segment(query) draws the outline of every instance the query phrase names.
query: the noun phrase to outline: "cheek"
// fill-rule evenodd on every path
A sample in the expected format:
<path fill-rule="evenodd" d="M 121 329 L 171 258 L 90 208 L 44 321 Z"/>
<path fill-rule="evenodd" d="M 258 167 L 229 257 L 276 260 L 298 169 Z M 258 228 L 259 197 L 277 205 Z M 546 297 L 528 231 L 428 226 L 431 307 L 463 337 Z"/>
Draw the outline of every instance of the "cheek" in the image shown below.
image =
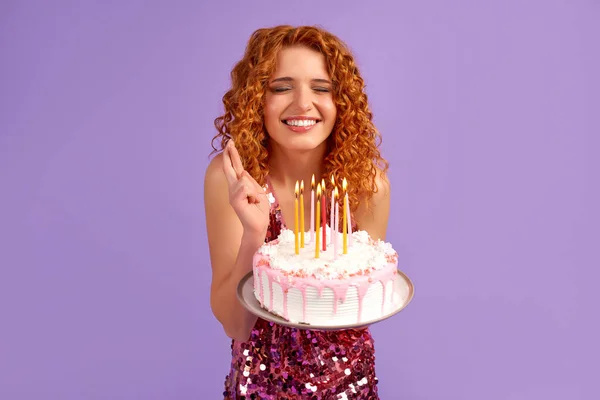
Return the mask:
<path fill-rule="evenodd" d="M 278 107 L 275 101 L 267 99 L 265 103 L 264 112 L 264 116 L 266 127 L 273 126 L 279 122 L 279 118 L 280 114 Z"/>
<path fill-rule="evenodd" d="M 336 107 L 334 103 L 332 101 L 330 104 L 329 102 L 327 109 L 328 117 L 331 119 L 335 120 L 336 116 Z"/>
<path fill-rule="evenodd" d="M 327 125 L 332 126 L 334 125 L 336 119 L 337 113 L 337 109 L 335 104 L 332 99 L 329 101 L 322 104 L 321 112 L 325 115 L 322 115 L 326 118 L 327 122 Z"/>

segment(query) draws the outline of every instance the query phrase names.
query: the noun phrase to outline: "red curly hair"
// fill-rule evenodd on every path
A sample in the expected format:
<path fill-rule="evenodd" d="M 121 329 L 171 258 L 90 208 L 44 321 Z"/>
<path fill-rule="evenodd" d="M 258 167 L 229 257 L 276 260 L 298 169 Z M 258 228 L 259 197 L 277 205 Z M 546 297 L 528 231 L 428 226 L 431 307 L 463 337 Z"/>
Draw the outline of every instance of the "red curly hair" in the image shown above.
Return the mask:
<path fill-rule="evenodd" d="M 378 149 L 382 138 L 372 122 L 373 115 L 370 110 L 363 80 L 351 52 L 343 42 L 333 34 L 317 27 L 307 26 L 295 27 L 283 25 L 270 28 L 257 29 L 251 36 L 242 59 L 235 65 L 231 73 L 231 87 L 222 98 L 225 113 L 214 120 L 218 133 L 212 140 L 213 153 L 222 151 L 230 138 L 234 139 L 244 167 L 259 184 L 263 186 L 269 171 L 269 137 L 264 124 L 263 113 L 267 84 L 275 70 L 278 52 L 285 47 L 303 45 L 324 55 L 327 69 L 333 84 L 333 100 L 337 109 L 337 118 L 327 144 L 327 152 L 323 163 L 324 177 L 316 177 L 318 183 L 324 178 L 330 190 L 331 175 L 335 176 L 337 186 L 341 188 L 342 179 L 347 178 L 349 202 L 353 212 L 361 202 L 368 202 L 376 189 L 376 179 L 378 172 L 384 175 L 389 165 L 382 157 Z M 214 146 L 218 139 L 220 148 Z"/>

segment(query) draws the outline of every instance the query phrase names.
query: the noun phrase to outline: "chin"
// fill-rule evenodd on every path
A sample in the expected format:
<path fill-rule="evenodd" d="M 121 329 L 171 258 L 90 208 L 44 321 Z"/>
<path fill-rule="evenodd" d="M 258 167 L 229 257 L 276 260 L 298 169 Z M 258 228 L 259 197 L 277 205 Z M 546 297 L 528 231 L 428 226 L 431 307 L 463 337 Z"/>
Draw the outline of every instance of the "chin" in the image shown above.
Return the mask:
<path fill-rule="evenodd" d="M 278 147 L 284 150 L 291 151 L 301 152 L 312 151 L 316 150 L 326 145 L 327 137 L 318 137 L 320 138 L 312 137 L 308 137 L 309 136 L 303 137 L 287 138 L 286 139 L 280 138 L 270 138 L 276 145 Z"/>

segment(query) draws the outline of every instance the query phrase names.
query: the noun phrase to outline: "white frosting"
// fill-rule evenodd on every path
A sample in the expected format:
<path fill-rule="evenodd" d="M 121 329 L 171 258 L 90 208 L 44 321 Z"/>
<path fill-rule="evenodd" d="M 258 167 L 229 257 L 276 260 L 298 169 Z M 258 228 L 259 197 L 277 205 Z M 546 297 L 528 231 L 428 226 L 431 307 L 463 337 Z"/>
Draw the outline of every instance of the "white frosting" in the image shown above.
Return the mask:
<path fill-rule="evenodd" d="M 320 247 L 319 258 L 315 258 L 315 242 L 311 243 L 309 239 L 309 232 L 305 233 L 305 248 L 299 248 L 299 254 L 295 255 L 295 239 L 294 232 L 288 229 L 283 228 L 276 242 L 265 243 L 257 253 L 269 256 L 270 268 L 284 272 L 292 272 L 307 276 L 312 276 L 318 279 L 343 279 L 361 272 L 378 270 L 384 268 L 389 262 L 388 258 L 397 255 L 390 243 L 379 240 L 373 241 L 365 230 L 352 233 L 352 244 L 348 246 L 348 253 L 343 255 L 343 237 L 341 233 L 337 233 L 337 256 L 334 260 L 334 247 L 332 241 L 331 229 L 326 226 L 327 248 L 324 252 Z"/>
<path fill-rule="evenodd" d="M 323 251 L 320 245 L 319 258 L 315 258 L 315 243 L 309 240 L 309 234 L 305 232 L 305 248 L 299 248 L 299 255 L 295 253 L 295 235 L 290 229 L 283 229 L 277 239 L 262 245 L 254 258 L 254 291 L 256 297 L 264 308 L 291 321 L 314 325 L 335 326 L 360 323 L 374 320 L 391 312 L 402 299 L 401 294 L 395 284 L 397 275 L 397 254 L 389 243 L 378 240 L 372 240 L 366 231 L 354 232 L 348 242 L 348 254 L 343 254 L 342 233 L 337 234 L 337 256 L 334 257 L 334 248 L 331 238 L 331 231 L 327 225 L 326 229 L 327 243 L 327 250 Z"/>
<path fill-rule="evenodd" d="M 390 313 L 403 301 L 403 294 L 395 290 L 395 280 L 375 281 L 369 287 L 364 297 L 360 298 L 357 287 L 353 286 L 349 287 L 343 302 L 338 299 L 333 289 L 326 287 L 322 289 L 322 294 L 316 287 L 310 286 L 306 287 L 305 296 L 298 288 L 292 287 L 285 294 L 281 285 L 274 280 L 269 286 L 269 278 L 267 274 L 259 272 L 255 280 L 255 292 L 264 294 L 263 305 L 272 312 L 286 318 L 285 312 L 287 308 L 287 319 L 294 323 L 304 323 L 323 326 L 348 325 L 374 320 Z M 358 309 L 362 309 L 361 315 L 358 315 Z M 335 301 L 339 302 L 336 308 Z"/>

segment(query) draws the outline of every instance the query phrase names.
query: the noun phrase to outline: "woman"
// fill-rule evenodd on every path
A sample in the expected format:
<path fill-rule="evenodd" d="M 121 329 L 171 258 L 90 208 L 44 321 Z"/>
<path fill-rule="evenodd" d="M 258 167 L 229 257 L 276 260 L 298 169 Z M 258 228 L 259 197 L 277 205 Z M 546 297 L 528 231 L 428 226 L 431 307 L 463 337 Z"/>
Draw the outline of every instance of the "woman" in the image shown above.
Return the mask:
<path fill-rule="evenodd" d="M 329 183 L 332 175 L 339 181 L 344 177 L 348 180 L 349 196 L 355 229 L 365 230 L 374 238 L 384 239 L 388 223 L 390 192 L 385 174 L 387 167 L 377 148 L 380 137 L 373 124 L 362 79 L 350 52 L 337 37 L 319 28 L 280 26 L 269 29 L 259 29 L 252 35 L 243 58 L 232 70 L 232 87 L 223 98 L 225 113 L 214 121 L 219 133 L 215 136 L 220 152 L 209 164 L 205 177 L 205 206 L 208 238 L 212 268 L 211 309 L 232 341 L 232 367 L 225 380 L 225 399 L 377 399 L 373 341 L 369 330 L 315 331 L 290 328 L 267 322 L 246 311 L 236 298 L 236 285 L 252 268 L 252 257 L 261 244 L 275 238 L 286 221 L 292 220 L 295 181 L 311 182 L 312 175 Z M 310 211 L 307 207 L 305 226 L 309 226 Z"/>

